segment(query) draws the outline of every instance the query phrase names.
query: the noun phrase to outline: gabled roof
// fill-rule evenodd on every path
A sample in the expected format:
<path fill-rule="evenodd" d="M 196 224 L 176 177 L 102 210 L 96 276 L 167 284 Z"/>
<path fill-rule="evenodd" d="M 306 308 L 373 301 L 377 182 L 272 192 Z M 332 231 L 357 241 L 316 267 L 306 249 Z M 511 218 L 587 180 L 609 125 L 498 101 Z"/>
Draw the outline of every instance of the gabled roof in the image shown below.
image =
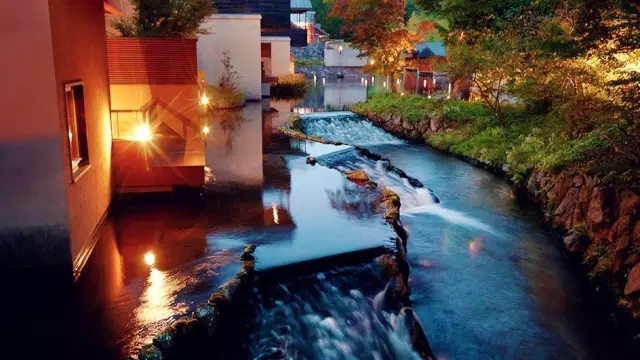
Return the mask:
<path fill-rule="evenodd" d="M 419 58 L 424 58 L 436 56 L 439 57 L 446 57 L 446 50 L 442 42 L 425 42 L 417 45 L 416 47 L 418 51 L 417 56 Z"/>
<path fill-rule="evenodd" d="M 294 13 L 299 13 L 313 10 L 310 0 L 290 0 L 290 4 L 291 12 Z"/>

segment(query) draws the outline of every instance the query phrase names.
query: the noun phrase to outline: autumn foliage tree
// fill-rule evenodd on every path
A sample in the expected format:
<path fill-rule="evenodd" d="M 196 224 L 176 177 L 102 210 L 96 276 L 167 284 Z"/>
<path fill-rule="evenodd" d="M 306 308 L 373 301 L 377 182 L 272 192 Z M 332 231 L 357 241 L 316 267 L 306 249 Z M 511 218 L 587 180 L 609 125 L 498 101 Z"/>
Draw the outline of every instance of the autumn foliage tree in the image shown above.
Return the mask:
<path fill-rule="evenodd" d="M 371 60 L 364 70 L 371 73 L 378 73 L 392 79 L 404 68 L 406 54 L 415 48 L 416 44 L 423 40 L 424 36 L 417 31 L 410 31 L 405 27 L 406 0 L 336 0 L 329 15 L 343 18 L 342 34 L 351 34 L 351 44 L 360 51 L 361 56 L 366 56 Z M 422 32 L 429 27 L 425 23 L 418 27 Z"/>

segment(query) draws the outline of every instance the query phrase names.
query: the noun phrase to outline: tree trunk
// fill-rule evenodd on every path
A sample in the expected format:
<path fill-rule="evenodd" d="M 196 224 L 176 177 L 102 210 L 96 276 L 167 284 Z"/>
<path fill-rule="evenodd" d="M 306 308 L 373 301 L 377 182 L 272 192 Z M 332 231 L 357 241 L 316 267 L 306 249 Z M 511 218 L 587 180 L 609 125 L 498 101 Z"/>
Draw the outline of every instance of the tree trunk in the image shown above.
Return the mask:
<path fill-rule="evenodd" d="M 389 84 L 390 88 L 393 93 L 397 93 L 398 92 L 398 88 L 397 83 L 395 80 L 395 75 L 394 73 L 390 73 L 386 76 L 389 78 Z"/>

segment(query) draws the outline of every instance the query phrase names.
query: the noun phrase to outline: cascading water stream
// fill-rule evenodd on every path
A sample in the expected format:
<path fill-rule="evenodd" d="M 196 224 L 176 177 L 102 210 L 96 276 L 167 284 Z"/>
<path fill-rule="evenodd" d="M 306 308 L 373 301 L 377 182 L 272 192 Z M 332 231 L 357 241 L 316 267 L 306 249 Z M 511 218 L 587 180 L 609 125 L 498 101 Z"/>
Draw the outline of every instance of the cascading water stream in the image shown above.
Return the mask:
<path fill-rule="evenodd" d="M 300 278 L 269 291 L 261 291 L 256 296 L 259 323 L 257 327 L 259 331 L 253 334 L 250 341 L 250 347 L 256 359 L 352 360 L 421 359 L 412 349 L 405 311 L 401 311 L 399 315 L 391 314 L 383 310 L 384 304 L 373 305 L 373 298 L 382 296 L 385 290 L 374 296 L 369 296 L 385 284 L 377 277 L 381 270 L 374 265 L 357 268 L 351 267 Z"/>
<path fill-rule="evenodd" d="M 403 216 L 430 215 L 439 217 L 450 223 L 491 233 L 495 233 L 490 226 L 459 211 L 447 209 L 428 188 L 412 186 L 408 180 L 389 170 L 389 163 L 384 160 L 375 161 L 358 155 L 353 149 L 338 148 L 335 152 L 315 157 L 323 165 L 337 169 L 343 172 L 358 170 L 364 170 L 371 180 L 394 191 L 400 196 L 402 204 L 401 212 Z M 336 112 L 305 115 L 301 117 L 305 133 L 311 135 L 355 145 L 403 144 L 404 142 L 368 122 L 364 122 L 352 113 L 348 112 Z"/>

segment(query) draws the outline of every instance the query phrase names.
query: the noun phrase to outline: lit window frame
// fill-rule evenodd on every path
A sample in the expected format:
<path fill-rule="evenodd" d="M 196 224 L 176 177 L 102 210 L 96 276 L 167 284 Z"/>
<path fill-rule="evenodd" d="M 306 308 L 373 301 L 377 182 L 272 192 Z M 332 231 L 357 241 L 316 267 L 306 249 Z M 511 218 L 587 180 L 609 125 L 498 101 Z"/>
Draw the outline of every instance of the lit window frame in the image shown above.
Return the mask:
<path fill-rule="evenodd" d="M 65 139 L 68 151 L 68 158 L 71 174 L 71 182 L 75 183 L 87 172 L 90 167 L 89 144 L 89 138 L 87 128 L 88 123 L 86 115 L 86 100 L 85 83 L 81 80 L 76 80 L 64 84 L 63 93 L 65 113 Z M 78 126 L 79 124 L 75 105 L 70 109 L 69 93 L 71 93 L 73 104 L 76 104 L 73 95 L 74 87 L 82 86 L 84 121 L 84 138 L 86 145 L 84 151 L 79 143 L 76 144 L 78 154 L 85 152 L 83 156 L 73 159 L 74 146 L 72 143 L 72 138 L 75 134 L 76 138 L 79 133 Z M 74 111 L 72 115 L 69 111 Z"/>

